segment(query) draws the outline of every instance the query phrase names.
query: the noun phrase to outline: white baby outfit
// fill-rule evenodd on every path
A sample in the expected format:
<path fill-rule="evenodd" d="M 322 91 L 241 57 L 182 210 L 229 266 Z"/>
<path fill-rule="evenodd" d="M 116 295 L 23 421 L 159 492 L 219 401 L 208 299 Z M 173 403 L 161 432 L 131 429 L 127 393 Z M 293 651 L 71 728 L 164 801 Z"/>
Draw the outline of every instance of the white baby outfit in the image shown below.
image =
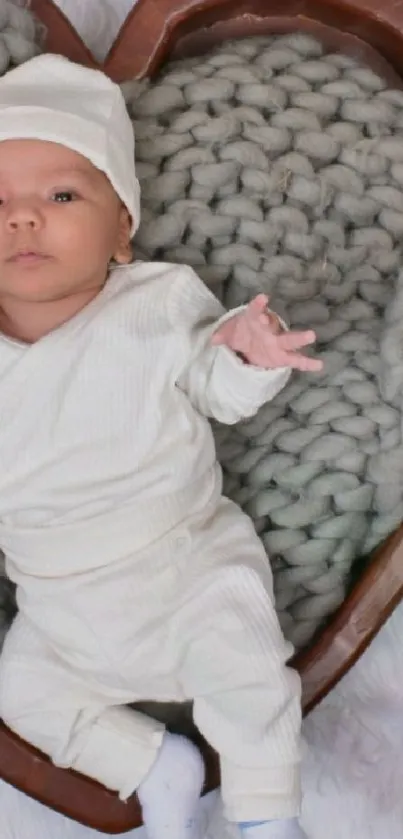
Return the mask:
<path fill-rule="evenodd" d="M 58 766 L 71 767 L 96 779 L 125 798 L 139 786 L 153 764 L 165 733 L 162 725 L 125 706 L 133 701 L 194 699 L 194 722 L 220 755 L 223 799 L 228 817 L 235 821 L 288 818 L 297 814 L 299 803 L 300 682 L 296 673 L 284 666 L 292 651 L 280 632 L 274 608 L 271 574 L 267 558 L 250 520 L 222 494 L 221 476 L 208 416 L 230 424 L 252 415 L 284 386 L 290 370 L 266 371 L 247 365 L 226 347 L 211 346 L 211 336 L 227 313 L 189 267 L 139 262 L 112 271 L 101 293 L 70 321 L 30 346 L 0 336 L 0 544 L 5 553 L 8 574 L 17 584 L 19 613 L 8 635 L 0 662 L 0 715 L 9 727 L 51 757 Z M 138 224 L 139 189 L 134 170 L 132 129 L 119 88 L 100 73 L 73 65 L 57 56 L 39 56 L 0 79 L 0 140 L 32 137 L 62 143 L 85 155 L 106 174 L 131 214 L 133 232 Z"/>
<path fill-rule="evenodd" d="M 8 635 L 0 664 L 0 715 L 13 730 L 51 756 L 58 765 L 71 766 L 127 796 L 137 787 L 153 762 L 164 732 L 161 725 L 120 705 L 138 700 L 194 700 L 194 721 L 221 756 L 223 796 L 231 820 L 286 817 L 297 812 L 300 709 L 298 676 L 283 666 L 291 651 L 282 638 L 273 607 L 271 575 L 266 555 L 249 519 L 221 494 L 221 478 L 207 415 L 230 424 L 252 415 L 286 383 L 289 370 L 264 371 L 245 365 L 225 347 L 211 347 L 210 337 L 226 313 L 190 268 L 154 263 L 137 263 L 113 271 L 102 293 L 73 319 L 30 347 L 2 337 L 0 345 L 0 543 L 6 553 L 8 574 L 18 585 L 19 614 Z"/>

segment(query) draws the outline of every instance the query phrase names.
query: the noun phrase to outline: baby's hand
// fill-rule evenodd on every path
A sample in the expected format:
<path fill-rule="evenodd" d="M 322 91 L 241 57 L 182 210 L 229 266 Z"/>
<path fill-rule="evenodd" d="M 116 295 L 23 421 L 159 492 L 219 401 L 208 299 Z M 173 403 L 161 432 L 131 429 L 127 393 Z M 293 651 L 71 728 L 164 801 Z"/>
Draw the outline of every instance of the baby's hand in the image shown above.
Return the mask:
<path fill-rule="evenodd" d="M 212 337 L 212 344 L 217 345 L 224 345 L 233 351 L 239 353 L 249 364 L 268 369 L 286 367 L 290 367 L 303 371 L 320 371 L 323 366 L 322 361 L 310 358 L 297 351 L 301 348 L 313 344 L 316 338 L 314 331 L 284 331 L 277 316 L 267 310 L 268 296 L 260 294 L 251 301 L 245 310 L 222 324 Z"/>

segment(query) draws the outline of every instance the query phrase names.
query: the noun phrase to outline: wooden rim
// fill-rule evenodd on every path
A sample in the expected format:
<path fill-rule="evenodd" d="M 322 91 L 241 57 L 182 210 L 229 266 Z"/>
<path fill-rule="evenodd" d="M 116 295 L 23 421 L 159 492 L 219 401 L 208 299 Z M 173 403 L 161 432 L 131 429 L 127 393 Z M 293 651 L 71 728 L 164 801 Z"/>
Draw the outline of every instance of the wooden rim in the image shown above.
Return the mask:
<path fill-rule="evenodd" d="M 331 619 L 328 625 L 311 647 L 295 656 L 292 663 L 301 675 L 303 686 L 303 706 L 304 714 L 309 713 L 329 692 L 353 666 L 403 599 L 403 524 L 376 551 L 372 560 L 340 608 Z"/>
<path fill-rule="evenodd" d="M 30 0 L 30 8 L 47 29 L 44 48 L 47 52 L 58 53 L 86 66 L 102 69 L 116 82 L 145 77 L 156 72 L 170 55 L 178 56 L 205 49 L 229 37 L 237 37 L 265 32 L 304 31 L 312 33 L 322 40 L 328 48 L 340 50 L 369 65 L 392 85 L 400 85 L 403 74 L 403 5 L 392 0 L 357 0 L 353 3 L 342 0 L 235 0 L 138 0 L 126 19 L 104 62 L 97 62 L 64 13 L 50 0 Z"/>
<path fill-rule="evenodd" d="M 224 38 L 273 31 L 307 31 L 317 35 L 331 48 L 354 54 L 388 79 L 391 84 L 402 86 L 399 74 L 403 74 L 403 4 L 390 0 L 355 0 L 354 4 L 340 0 L 271 0 L 213 0 L 139 0 L 124 24 L 104 64 L 99 65 L 63 13 L 49 0 L 31 0 L 31 9 L 48 29 L 45 51 L 62 54 L 78 63 L 102 69 L 116 82 L 157 72 L 169 55 L 181 55 L 203 49 Z M 312 646 L 295 657 L 292 662 L 301 674 L 303 686 L 303 708 L 305 715 L 317 704 L 353 665 L 403 598 L 403 525 L 379 549 L 344 603 Z M 58 769 L 44 756 L 0 724 L 0 777 L 33 798 L 79 822 L 106 833 L 122 833 L 141 825 L 141 814 L 137 797 L 133 796 L 126 803 L 100 785 L 74 772 Z M 200 737 L 196 738 L 206 760 L 208 781 L 206 791 L 219 785 L 218 757 Z"/>
<path fill-rule="evenodd" d="M 184 39 L 190 41 L 193 46 L 201 42 L 207 47 L 219 40 L 264 32 L 295 31 L 310 31 L 325 39 L 329 36 L 333 43 L 333 47 L 356 56 L 395 82 L 403 73 L 402 33 L 403 27 L 403 5 L 392 0 L 357 0 L 353 3 L 341 0 L 250 0 L 139 0 L 127 17 L 103 65 L 105 72 L 117 82 L 153 75 L 171 54 L 180 54 Z"/>

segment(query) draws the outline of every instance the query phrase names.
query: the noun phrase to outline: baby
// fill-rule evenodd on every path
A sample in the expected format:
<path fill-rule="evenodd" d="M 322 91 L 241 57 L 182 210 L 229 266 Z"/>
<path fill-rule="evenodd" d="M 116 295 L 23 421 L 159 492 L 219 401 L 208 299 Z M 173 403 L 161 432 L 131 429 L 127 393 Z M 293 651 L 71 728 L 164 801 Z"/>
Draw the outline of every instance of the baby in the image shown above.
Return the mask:
<path fill-rule="evenodd" d="M 146 700 L 183 702 L 192 699 L 196 726 L 219 754 L 225 812 L 248 839 L 297 839 L 304 834 L 299 826 L 300 686 L 297 674 L 285 666 L 291 652 L 280 631 L 273 604 L 272 578 L 265 553 L 249 518 L 222 494 L 222 480 L 208 417 L 230 424 L 252 416 L 285 385 L 292 369 L 318 371 L 322 364 L 298 351 L 314 341 L 314 332 L 287 332 L 260 294 L 247 306 L 227 313 L 188 266 L 133 261 L 130 241 L 139 223 L 139 186 L 135 175 L 133 130 L 119 88 L 100 72 L 79 67 L 58 56 L 38 56 L 0 80 L 0 540 L 10 578 L 16 583 L 19 612 L 8 635 L 0 663 L 0 716 L 11 729 L 49 756 L 56 765 L 89 775 L 125 799 L 137 790 L 149 839 L 197 839 L 201 830 L 197 805 L 204 781 L 203 758 L 192 743 L 127 705 Z"/>

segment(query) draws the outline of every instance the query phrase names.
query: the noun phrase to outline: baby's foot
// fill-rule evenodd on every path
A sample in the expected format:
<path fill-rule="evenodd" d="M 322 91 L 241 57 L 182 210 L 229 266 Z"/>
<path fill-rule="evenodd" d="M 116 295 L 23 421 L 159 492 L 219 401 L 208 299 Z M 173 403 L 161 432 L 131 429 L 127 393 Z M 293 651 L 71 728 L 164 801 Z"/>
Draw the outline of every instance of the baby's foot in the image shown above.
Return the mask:
<path fill-rule="evenodd" d="M 241 833 L 242 839 L 308 839 L 305 833 L 300 826 L 298 819 L 285 819 L 281 820 L 258 822 L 252 822 L 240 823 L 239 826 Z"/>
<path fill-rule="evenodd" d="M 204 781 L 204 766 L 202 756 L 196 747 L 185 737 L 166 733 L 161 748 L 149 773 L 137 791 L 138 796 L 142 809 L 143 819 L 149 839 L 202 839 L 204 832 L 202 813 L 198 805 Z"/>

